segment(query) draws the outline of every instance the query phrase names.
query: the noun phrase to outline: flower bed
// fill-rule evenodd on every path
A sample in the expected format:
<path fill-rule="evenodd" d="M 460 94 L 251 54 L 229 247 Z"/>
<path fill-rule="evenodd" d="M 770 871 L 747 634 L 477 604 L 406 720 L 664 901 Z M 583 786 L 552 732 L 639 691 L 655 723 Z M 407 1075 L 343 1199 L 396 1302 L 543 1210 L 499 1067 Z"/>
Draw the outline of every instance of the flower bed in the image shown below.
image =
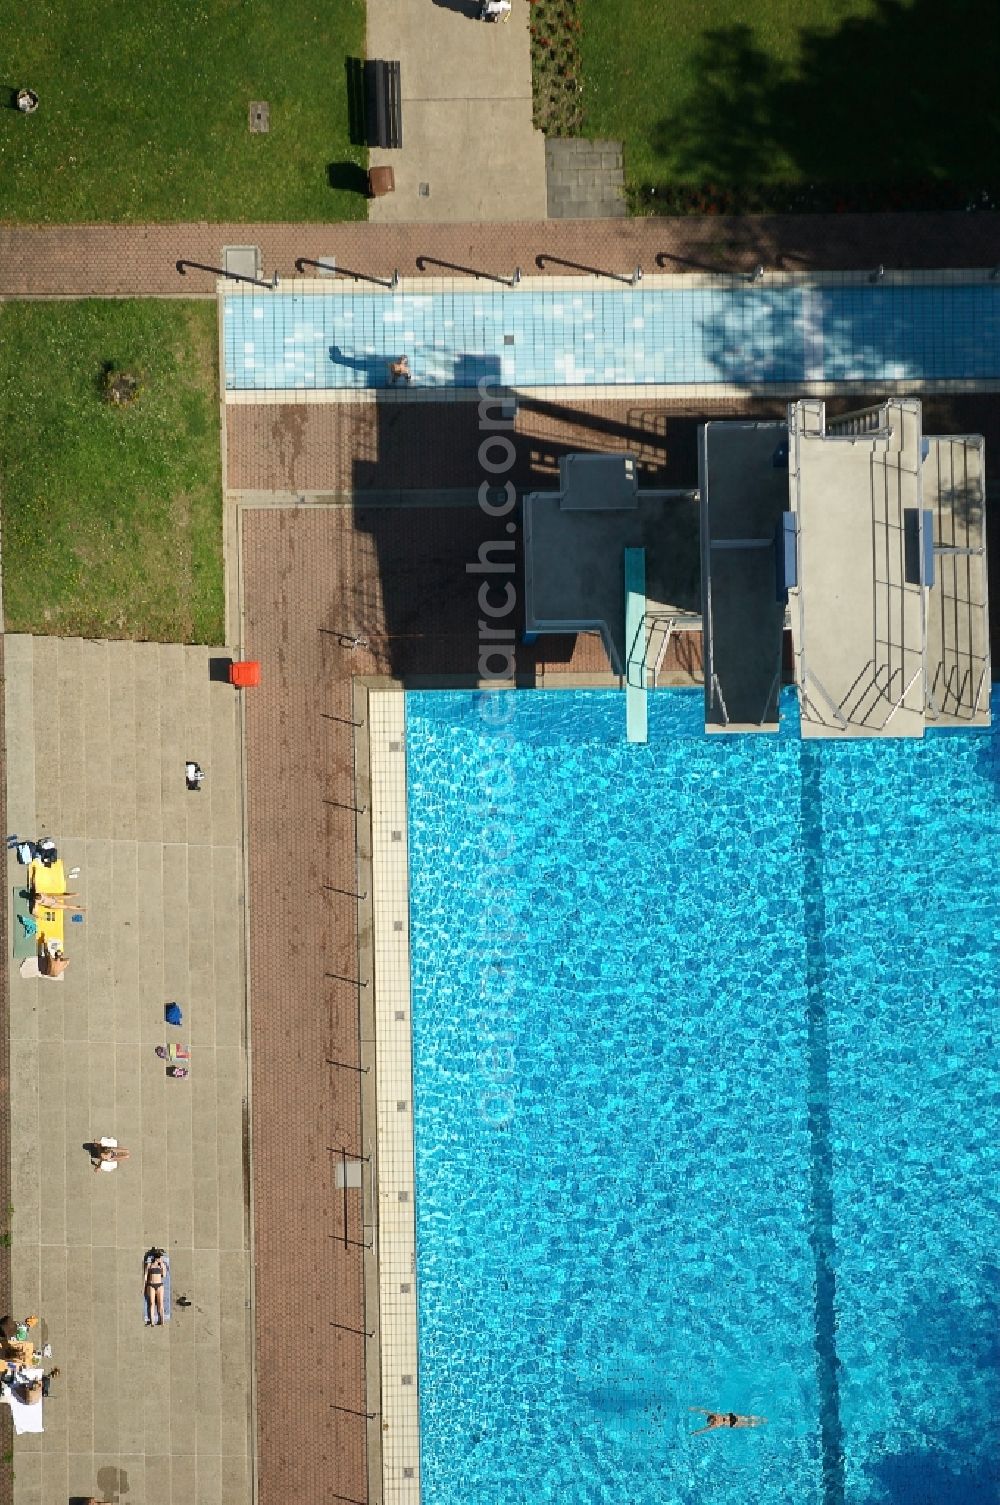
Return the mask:
<path fill-rule="evenodd" d="M 580 0 L 529 0 L 535 126 L 547 135 L 556 136 L 579 135 L 582 129 L 582 84 L 580 42 Z"/>

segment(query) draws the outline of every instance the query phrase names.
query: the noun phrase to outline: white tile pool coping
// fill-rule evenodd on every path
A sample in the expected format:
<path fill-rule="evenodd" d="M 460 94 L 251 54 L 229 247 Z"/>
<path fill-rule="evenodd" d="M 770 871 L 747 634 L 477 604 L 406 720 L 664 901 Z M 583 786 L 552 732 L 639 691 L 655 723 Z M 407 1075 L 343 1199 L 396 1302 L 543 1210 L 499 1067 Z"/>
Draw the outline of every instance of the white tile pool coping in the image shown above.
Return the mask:
<path fill-rule="evenodd" d="M 377 1235 L 381 1384 L 382 1505 L 416 1505 L 420 1498 L 416 1241 L 408 897 L 407 799 L 405 753 L 405 696 L 397 690 L 368 693 L 372 852 L 371 863 L 374 966 Z"/>
<path fill-rule="evenodd" d="M 551 402 L 608 402 L 613 401 L 682 402 L 709 400 L 855 396 L 859 397 L 993 393 L 1000 391 L 1000 380 L 989 378 L 915 378 L 906 380 L 809 381 L 748 384 L 601 384 L 528 387 L 514 384 L 508 389 L 524 399 Z M 223 395 L 226 406 L 312 405 L 466 403 L 480 401 L 477 388 L 430 388 L 415 383 L 405 389 L 377 388 L 305 388 L 227 389 Z"/>

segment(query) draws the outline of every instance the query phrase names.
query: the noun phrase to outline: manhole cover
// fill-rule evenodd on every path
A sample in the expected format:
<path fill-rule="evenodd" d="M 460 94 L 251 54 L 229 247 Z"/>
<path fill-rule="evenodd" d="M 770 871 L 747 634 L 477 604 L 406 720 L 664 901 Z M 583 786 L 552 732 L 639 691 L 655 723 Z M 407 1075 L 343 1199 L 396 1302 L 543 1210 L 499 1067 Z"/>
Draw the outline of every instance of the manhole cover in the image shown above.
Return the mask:
<path fill-rule="evenodd" d="M 269 129 L 269 104 L 265 102 L 251 102 L 249 106 L 249 128 L 251 133 L 267 133 Z"/>

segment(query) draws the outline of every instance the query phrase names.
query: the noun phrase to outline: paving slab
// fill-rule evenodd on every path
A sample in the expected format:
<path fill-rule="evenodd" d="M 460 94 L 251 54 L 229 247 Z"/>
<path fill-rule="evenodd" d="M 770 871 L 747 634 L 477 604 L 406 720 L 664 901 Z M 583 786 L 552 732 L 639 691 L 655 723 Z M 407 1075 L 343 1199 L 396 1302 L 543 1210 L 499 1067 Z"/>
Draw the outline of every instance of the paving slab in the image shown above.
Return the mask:
<path fill-rule="evenodd" d="M 547 211 L 550 218 L 591 219 L 622 218 L 628 213 L 624 193 L 623 151 L 621 143 L 614 141 L 592 141 L 574 138 L 547 138 L 545 145 L 547 191 Z"/>
<path fill-rule="evenodd" d="M 52 834 L 86 908 L 84 922 L 65 926 L 70 967 L 60 985 L 11 976 L 12 1260 L 13 1308 L 40 1312 L 61 1375 L 45 1405 L 45 1433 L 15 1440 L 14 1505 L 96 1495 L 151 1505 L 245 1505 L 252 1476 L 248 1217 L 243 1158 L 246 1076 L 239 722 L 233 689 L 209 679 L 210 648 L 16 637 L 6 638 L 7 807 L 26 835 Z M 162 1331 L 144 1327 L 141 1310 L 141 1254 L 155 1242 L 171 1254 L 174 1298 L 186 1293 L 193 1302 Z M 168 1038 L 162 1007 L 180 1000 L 185 1024 L 170 1034 L 193 1048 L 189 1079 L 169 1080 L 154 1048 Z M 114 1134 L 132 1155 L 113 1175 L 93 1174 L 84 1144 Z M 228 780 L 230 789 L 190 796 L 184 788 L 184 756 L 196 756 L 216 786 Z M 9 855 L 9 886 L 26 876 Z"/>

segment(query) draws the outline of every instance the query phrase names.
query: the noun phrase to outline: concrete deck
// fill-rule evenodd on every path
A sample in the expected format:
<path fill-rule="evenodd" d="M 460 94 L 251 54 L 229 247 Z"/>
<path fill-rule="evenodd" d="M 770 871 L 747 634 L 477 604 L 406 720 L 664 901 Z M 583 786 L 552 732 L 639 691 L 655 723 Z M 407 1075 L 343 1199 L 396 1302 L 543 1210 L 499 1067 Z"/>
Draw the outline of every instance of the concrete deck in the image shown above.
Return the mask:
<path fill-rule="evenodd" d="M 904 577 L 903 510 L 920 506 L 919 468 L 920 438 L 919 403 L 893 403 L 894 430 L 889 438 L 824 436 L 821 403 L 799 403 L 797 420 L 790 427 L 790 498 L 800 520 L 798 589 L 790 593 L 792 633 L 802 703 L 801 736 L 920 736 L 923 731 L 923 591 Z"/>
<path fill-rule="evenodd" d="M 382 222 L 474 222 L 543 220 L 548 212 L 544 136 L 534 128 L 527 3 L 517 0 L 508 24 L 480 23 L 477 0 L 368 0 L 366 56 L 400 60 L 403 143 L 397 150 L 371 149 L 370 166 L 392 165 L 396 191 L 369 203 L 370 220 Z"/>
<path fill-rule="evenodd" d="M 85 922 L 65 925 L 70 967 L 62 984 L 23 980 L 13 966 L 10 993 L 14 1311 L 38 1311 L 61 1374 L 44 1406 L 45 1434 L 15 1440 L 15 1505 L 40 1505 L 93 1494 L 129 1505 L 244 1505 L 251 1496 L 251 1352 L 246 1149 L 246 1078 L 241 773 L 236 696 L 226 684 L 209 682 L 210 649 L 8 636 L 5 640 L 8 828 L 27 835 L 52 834 L 86 908 Z M 141 1254 L 157 1242 L 172 1256 L 174 1313 L 164 1330 L 144 1327 L 141 1306 Z M 181 1002 L 184 1026 L 169 1033 L 192 1048 L 189 1079 L 169 1081 L 153 1047 L 165 1041 L 164 1003 Z M 132 1153 L 113 1175 L 93 1174 L 84 1143 L 114 1134 Z M 183 763 L 196 757 L 208 775 L 202 793 L 185 792 Z M 8 896 L 26 872 L 8 861 Z"/>

